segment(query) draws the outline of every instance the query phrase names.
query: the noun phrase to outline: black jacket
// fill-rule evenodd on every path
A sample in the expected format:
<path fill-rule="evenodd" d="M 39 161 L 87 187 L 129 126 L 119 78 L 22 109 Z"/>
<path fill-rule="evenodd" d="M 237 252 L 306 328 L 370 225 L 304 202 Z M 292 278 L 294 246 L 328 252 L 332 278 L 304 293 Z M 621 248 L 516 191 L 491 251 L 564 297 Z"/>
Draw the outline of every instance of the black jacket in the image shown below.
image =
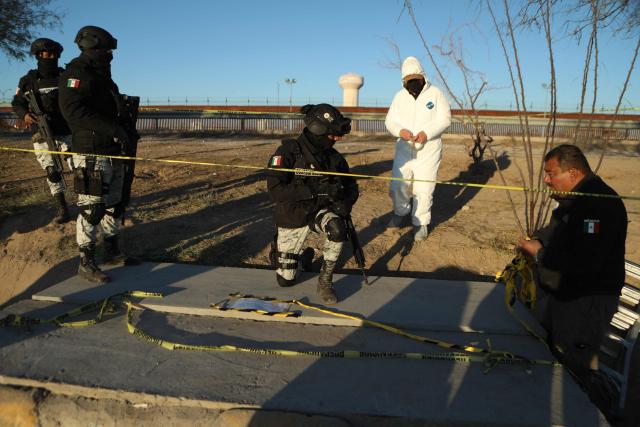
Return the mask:
<path fill-rule="evenodd" d="M 549 225 L 538 232 L 535 237 L 544 245 L 537 255 L 538 271 L 541 285 L 559 300 L 570 300 L 589 295 L 619 295 L 625 279 L 625 244 L 627 229 L 627 212 L 621 199 L 581 196 L 573 196 L 559 200 L 559 205 L 553 212 Z M 572 191 L 586 193 L 614 195 L 618 194 L 593 173 L 585 177 Z"/>
<path fill-rule="evenodd" d="M 40 109 L 47 115 L 49 126 L 54 136 L 65 136 L 71 133 L 69 128 L 60 111 L 58 103 L 58 89 L 59 75 L 64 71 L 60 67 L 58 75 L 50 77 L 44 77 L 37 69 L 31 70 L 24 76 L 20 79 L 16 93 L 12 101 L 13 110 L 17 117 L 22 119 L 31 110 L 27 96 L 34 88 L 37 92 L 36 98 L 38 99 Z M 35 124 L 32 130 L 37 130 Z"/>
<path fill-rule="evenodd" d="M 109 73 L 101 72 L 84 52 L 69 63 L 60 78 L 59 93 L 59 102 L 61 111 L 68 123 L 73 135 L 73 143 L 74 151 L 90 154 L 119 154 L 121 150 L 120 146 L 114 140 L 114 135 L 118 126 L 118 112 L 116 98 L 119 93 L 118 88 L 111 78 Z"/>
<path fill-rule="evenodd" d="M 355 203 L 358 197 L 358 187 L 355 179 L 348 177 L 341 177 L 313 174 L 311 169 L 349 173 L 349 165 L 342 155 L 332 148 L 323 150 L 319 149 L 310 142 L 304 131 L 297 139 L 284 139 L 269 161 L 268 168 L 304 169 L 308 170 L 297 173 L 267 170 L 267 186 L 271 200 L 275 202 L 274 215 L 276 227 L 295 228 L 303 227 L 312 223 L 318 211 L 324 208 L 331 208 L 331 202 L 322 197 L 318 197 L 318 191 L 323 181 L 331 181 L 343 186 L 343 202 L 350 207 Z M 309 150 L 311 154 L 321 164 L 312 167 L 312 163 L 304 153 L 303 150 Z"/>

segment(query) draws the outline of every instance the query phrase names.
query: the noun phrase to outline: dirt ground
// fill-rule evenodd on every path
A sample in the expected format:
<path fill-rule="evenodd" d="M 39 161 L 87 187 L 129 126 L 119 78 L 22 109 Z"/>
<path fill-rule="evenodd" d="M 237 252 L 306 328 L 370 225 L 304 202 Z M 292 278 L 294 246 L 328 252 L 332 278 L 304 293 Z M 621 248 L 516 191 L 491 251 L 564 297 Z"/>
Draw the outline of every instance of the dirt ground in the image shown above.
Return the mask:
<path fill-rule="evenodd" d="M 268 251 L 274 232 L 264 173 L 256 170 L 230 167 L 138 162 L 131 206 L 128 212 L 123 244 L 129 253 L 147 261 L 163 261 L 269 269 Z M 429 239 L 414 244 L 411 224 L 394 231 L 385 229 L 392 212 L 387 181 L 375 179 L 359 180 L 361 196 L 353 211 L 353 219 L 364 247 L 369 275 L 398 275 L 444 279 L 489 280 L 513 258 L 514 244 L 520 234 L 506 191 L 438 184 L 435 195 Z M 41 171 L 32 153 L 0 151 L 0 304 L 26 297 L 74 274 L 77 267 L 77 248 L 75 244 L 75 221 L 62 225 L 53 224 L 54 207 Z M 146 135 L 139 144 L 138 156 L 156 159 L 176 159 L 232 165 L 264 166 L 280 142 L 278 138 L 193 136 L 186 137 Z M 479 169 L 473 169 L 465 137 L 447 136 L 438 178 L 443 181 L 503 184 L 493 162 L 485 159 Z M 377 176 L 390 176 L 394 142 L 388 137 L 367 138 L 350 136 L 336 146 L 345 155 L 355 173 Z M 636 144 L 618 146 L 604 161 L 600 174 L 619 194 L 640 196 L 639 150 Z M 521 185 L 518 168 L 524 169 L 522 151 L 511 139 L 505 138 L 492 143 L 508 185 Z M 630 220 L 627 242 L 627 259 L 640 263 L 640 201 L 625 201 Z M 0 146 L 31 148 L 28 137 L 0 137 Z M 358 272 L 349 250 L 345 250 L 338 265 L 341 272 Z M 523 192 L 511 192 L 522 220 Z M 594 151 L 587 154 L 592 164 L 596 162 L 600 152 Z M 315 235 L 309 245 L 321 249 L 321 242 Z M 76 199 L 69 188 L 66 195 L 72 204 Z M 313 270 L 320 270 L 317 258 Z M 542 154 L 539 143 L 537 158 Z"/>

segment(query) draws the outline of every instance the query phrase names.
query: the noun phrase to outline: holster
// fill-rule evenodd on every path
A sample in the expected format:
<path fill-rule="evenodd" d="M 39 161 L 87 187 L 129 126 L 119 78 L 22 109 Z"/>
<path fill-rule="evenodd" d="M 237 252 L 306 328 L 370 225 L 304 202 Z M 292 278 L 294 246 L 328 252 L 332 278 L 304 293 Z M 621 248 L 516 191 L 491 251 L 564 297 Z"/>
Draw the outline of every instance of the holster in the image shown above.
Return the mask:
<path fill-rule="evenodd" d="M 102 196 L 103 186 L 102 171 L 98 170 L 95 170 L 95 157 L 91 160 L 87 159 L 86 163 L 86 167 L 82 167 L 74 169 L 74 189 L 77 194 L 81 195 L 98 196 L 98 197 Z"/>

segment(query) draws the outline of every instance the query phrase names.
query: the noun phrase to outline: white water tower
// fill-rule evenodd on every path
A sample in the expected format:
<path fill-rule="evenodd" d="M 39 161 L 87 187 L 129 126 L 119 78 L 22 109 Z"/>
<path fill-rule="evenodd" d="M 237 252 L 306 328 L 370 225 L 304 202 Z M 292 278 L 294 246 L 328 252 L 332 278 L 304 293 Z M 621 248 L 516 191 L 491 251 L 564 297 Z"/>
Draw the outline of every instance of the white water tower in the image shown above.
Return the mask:
<path fill-rule="evenodd" d="M 339 84 L 343 89 L 343 102 L 342 106 L 349 107 L 353 107 L 358 106 L 359 102 L 359 89 L 363 86 L 364 80 L 363 76 L 350 72 L 339 77 Z"/>

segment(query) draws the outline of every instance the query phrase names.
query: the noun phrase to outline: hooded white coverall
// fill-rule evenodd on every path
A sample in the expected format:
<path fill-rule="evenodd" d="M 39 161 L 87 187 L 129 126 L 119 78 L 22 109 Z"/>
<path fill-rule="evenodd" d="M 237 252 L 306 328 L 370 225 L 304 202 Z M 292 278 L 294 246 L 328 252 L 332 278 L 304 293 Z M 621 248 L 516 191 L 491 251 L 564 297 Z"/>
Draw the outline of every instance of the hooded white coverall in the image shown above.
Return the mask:
<path fill-rule="evenodd" d="M 410 179 L 435 180 L 442 155 L 442 147 L 441 134 L 449 127 L 451 116 L 449 103 L 444 94 L 436 87 L 430 84 L 418 59 L 411 56 L 405 59 L 402 65 L 402 78 L 414 74 L 420 74 L 425 78 L 425 85 L 416 100 L 404 87 L 396 93 L 386 117 L 385 124 L 388 131 L 397 138 L 392 172 L 392 176 Z M 396 216 L 405 216 L 411 212 L 413 226 L 429 225 L 431 219 L 431 209 L 435 183 L 416 182 L 392 181 L 390 185 L 390 192 Z M 423 131 L 427 136 L 425 143 L 419 144 L 399 138 L 401 129 L 408 129 L 414 136 Z"/>

